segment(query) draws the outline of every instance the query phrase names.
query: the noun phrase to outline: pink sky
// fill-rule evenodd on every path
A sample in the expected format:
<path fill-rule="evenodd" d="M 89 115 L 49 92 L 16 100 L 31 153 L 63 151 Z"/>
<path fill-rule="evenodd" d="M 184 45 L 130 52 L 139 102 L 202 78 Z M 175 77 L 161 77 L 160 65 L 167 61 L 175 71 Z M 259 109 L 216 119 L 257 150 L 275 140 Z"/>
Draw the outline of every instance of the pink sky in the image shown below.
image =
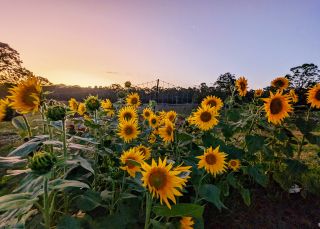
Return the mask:
<path fill-rule="evenodd" d="M 76 85 L 108 85 L 112 83 L 122 83 L 127 80 L 137 83 L 151 81 L 157 78 L 182 86 L 191 86 L 205 82 L 209 84 L 214 82 L 219 75 L 229 71 L 239 76 L 243 75 L 247 77 L 252 88 L 267 86 L 272 78 L 288 73 L 290 68 L 307 62 L 320 63 L 319 15 L 320 5 L 318 0 L 295 1 L 297 0 L 269 1 L 244 0 L 240 1 L 228 0 L 222 1 L 162 0 L 158 1 L 146 0 L 116 0 L 112 1 L 86 0 L 30 0 L 26 1 L 16 0 L 1 0 L 0 27 L 1 42 L 7 43 L 20 53 L 25 66 L 36 74 L 46 77 L 54 83 L 62 83 Z"/>

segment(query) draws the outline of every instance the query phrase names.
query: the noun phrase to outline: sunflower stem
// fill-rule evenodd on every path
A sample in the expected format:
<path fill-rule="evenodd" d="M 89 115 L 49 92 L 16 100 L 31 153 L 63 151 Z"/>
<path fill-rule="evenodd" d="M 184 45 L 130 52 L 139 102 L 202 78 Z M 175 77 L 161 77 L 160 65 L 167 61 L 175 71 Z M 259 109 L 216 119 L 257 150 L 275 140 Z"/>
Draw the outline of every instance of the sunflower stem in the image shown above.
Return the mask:
<path fill-rule="evenodd" d="M 147 191 L 146 196 L 146 211 L 145 224 L 144 229 L 148 229 L 149 228 L 150 220 L 151 211 L 152 205 L 152 198 L 151 196 Z"/>
<path fill-rule="evenodd" d="M 66 134 L 67 136 L 66 131 L 66 120 L 64 120 L 66 119 L 62 120 L 62 125 L 63 137 L 62 135 L 63 139 L 63 148 L 64 164 L 64 175 L 66 174 L 66 170 L 67 154 L 67 141 L 66 137 L 67 139 Z"/>
<path fill-rule="evenodd" d="M 28 137 L 31 138 L 32 136 L 31 128 L 27 118 L 24 114 L 22 116 L 26 125 L 28 133 Z"/>
<path fill-rule="evenodd" d="M 48 192 L 49 194 L 48 187 L 48 179 L 45 175 L 44 180 L 43 186 L 44 192 L 44 197 L 43 201 L 44 207 L 43 206 L 44 212 L 44 218 L 45 228 L 48 229 L 50 228 L 50 214 L 49 210 L 50 211 L 49 201 Z"/>
<path fill-rule="evenodd" d="M 202 182 L 204 179 L 208 174 L 209 173 L 204 173 L 202 174 L 197 187 L 195 190 L 196 191 L 196 195 L 194 203 L 196 204 L 198 201 L 199 195 L 199 191 L 202 184 Z"/>

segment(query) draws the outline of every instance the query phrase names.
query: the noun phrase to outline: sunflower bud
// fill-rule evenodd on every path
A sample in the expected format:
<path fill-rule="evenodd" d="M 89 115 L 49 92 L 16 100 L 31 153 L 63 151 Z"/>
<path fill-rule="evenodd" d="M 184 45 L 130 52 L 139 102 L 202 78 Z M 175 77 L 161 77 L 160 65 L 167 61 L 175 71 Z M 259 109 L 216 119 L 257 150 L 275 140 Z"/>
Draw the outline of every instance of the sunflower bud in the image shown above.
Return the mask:
<path fill-rule="evenodd" d="M 58 105 L 57 106 L 53 106 L 48 108 L 47 112 L 47 116 L 49 120 L 54 121 L 64 120 L 66 115 L 66 108 L 64 106 Z"/>
<path fill-rule="evenodd" d="M 53 154 L 46 152 L 36 152 L 30 160 L 29 158 L 28 167 L 34 172 L 41 175 L 42 174 L 44 174 L 50 172 L 56 162 L 56 158 Z"/>
<path fill-rule="evenodd" d="M 101 103 L 99 99 L 98 100 L 98 96 L 89 96 L 85 101 L 85 105 L 87 110 L 92 112 L 93 111 L 98 110 L 100 107 Z"/>
<path fill-rule="evenodd" d="M 130 88 L 132 84 L 131 83 L 130 81 L 126 81 L 124 85 L 125 85 L 125 88 Z"/>

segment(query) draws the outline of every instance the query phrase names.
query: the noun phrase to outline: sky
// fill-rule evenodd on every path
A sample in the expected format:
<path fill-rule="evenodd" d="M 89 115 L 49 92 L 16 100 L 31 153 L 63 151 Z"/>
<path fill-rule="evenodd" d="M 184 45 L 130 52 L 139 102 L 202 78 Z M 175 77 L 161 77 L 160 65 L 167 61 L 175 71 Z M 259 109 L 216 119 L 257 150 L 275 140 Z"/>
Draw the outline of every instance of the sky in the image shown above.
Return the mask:
<path fill-rule="evenodd" d="M 183 87 L 197 85 L 204 82 L 209 85 L 215 82 L 218 76 L 226 72 L 232 72 L 236 77 L 245 76 L 249 81 L 249 88 L 267 87 L 273 78 L 290 73 L 290 68 L 306 63 L 320 64 L 320 0 L 314 0 L 198 0 L 77 0 L 27 0 L 0 0 L 0 42 L 6 43 L 19 52 L 24 66 L 36 74 L 48 78 L 51 82 L 71 85 L 92 86 L 97 85 L 106 86 L 116 82 L 122 84 L 129 79 L 134 85 L 158 79 Z"/>

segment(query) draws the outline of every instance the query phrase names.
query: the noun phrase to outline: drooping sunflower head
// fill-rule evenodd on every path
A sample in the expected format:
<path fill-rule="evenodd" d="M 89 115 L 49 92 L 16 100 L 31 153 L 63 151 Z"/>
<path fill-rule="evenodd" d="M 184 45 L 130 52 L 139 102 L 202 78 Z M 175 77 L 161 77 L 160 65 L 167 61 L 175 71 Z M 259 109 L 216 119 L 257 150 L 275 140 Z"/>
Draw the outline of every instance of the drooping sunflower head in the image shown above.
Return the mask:
<path fill-rule="evenodd" d="M 153 113 L 153 111 L 148 107 L 143 110 L 143 114 L 142 114 L 144 119 L 147 120 L 148 120 Z"/>
<path fill-rule="evenodd" d="M 33 155 L 28 161 L 28 167 L 31 168 L 32 171 L 40 175 L 50 172 L 51 170 L 54 166 L 57 160 L 57 159 L 53 154 L 46 152 L 44 152 L 40 151 L 42 152 L 37 152 L 33 154 Z"/>
<path fill-rule="evenodd" d="M 145 160 L 148 160 L 151 156 L 151 148 L 140 144 L 140 145 L 136 147 L 136 150 L 142 154 Z"/>
<path fill-rule="evenodd" d="M 236 159 L 231 159 L 228 163 L 228 167 L 234 171 L 238 171 L 240 168 L 241 163 L 240 160 Z"/>
<path fill-rule="evenodd" d="M 264 107 L 268 121 L 274 124 L 280 124 L 283 120 L 285 118 L 289 116 L 289 112 L 292 112 L 292 106 L 291 106 L 289 97 L 287 95 L 283 95 L 281 90 L 276 92 L 278 93 L 274 94 L 270 91 L 270 97 L 268 98 L 264 98 Z"/>
<path fill-rule="evenodd" d="M 140 100 L 140 95 L 139 97 L 138 93 L 132 93 L 128 95 L 126 99 L 126 102 L 128 106 L 139 107 L 141 103 Z"/>
<path fill-rule="evenodd" d="M 68 102 L 69 103 L 69 107 L 71 111 L 76 112 L 78 111 L 78 108 L 79 104 L 75 98 L 71 98 Z"/>
<path fill-rule="evenodd" d="M 138 116 L 137 114 L 137 110 L 134 107 L 130 106 L 124 106 L 126 107 L 122 107 L 119 111 L 118 117 L 120 121 L 124 121 L 137 120 Z"/>
<path fill-rule="evenodd" d="M 261 97 L 263 93 L 263 89 L 257 89 L 256 91 L 255 89 L 254 96 L 257 97 Z"/>
<path fill-rule="evenodd" d="M 101 103 L 101 107 L 102 107 L 104 111 L 108 111 L 112 109 L 113 109 L 113 105 L 111 101 L 109 100 L 111 99 L 105 99 L 107 100 L 103 100 Z"/>
<path fill-rule="evenodd" d="M 280 90 L 284 90 L 284 89 L 288 88 L 289 84 L 289 80 L 287 78 L 283 77 L 279 77 L 275 78 L 273 81 L 272 79 L 271 86 L 276 88 Z"/>
<path fill-rule="evenodd" d="M 289 94 L 290 98 L 293 103 L 297 103 L 299 99 L 297 94 L 296 94 L 294 89 L 291 89 L 289 92 Z"/>
<path fill-rule="evenodd" d="M 219 145 L 218 147 L 214 149 L 211 147 L 205 150 L 203 155 L 196 157 L 201 160 L 199 161 L 198 166 L 199 169 L 203 168 L 209 173 L 210 173 L 215 176 L 224 172 L 225 172 L 227 167 L 226 158 L 227 155 L 224 153 L 219 151 Z"/>
<path fill-rule="evenodd" d="M 66 113 L 67 111 L 65 107 L 61 105 L 56 105 L 54 106 L 48 107 L 47 112 L 46 114 L 49 120 L 53 121 L 57 121 L 64 120 L 66 116 Z"/>
<path fill-rule="evenodd" d="M 4 98 L 6 99 L 0 99 L 0 122 L 3 121 L 11 121 L 15 114 L 15 111 L 12 109 L 10 101 L 8 98 Z"/>
<path fill-rule="evenodd" d="M 86 107 L 84 103 L 79 103 L 77 113 L 82 116 L 86 113 Z"/>
<path fill-rule="evenodd" d="M 125 120 L 120 122 L 119 125 L 118 130 L 118 134 L 125 142 L 129 142 L 137 138 L 140 133 L 138 125 L 136 121 L 132 119 L 133 120 L 125 121 Z"/>
<path fill-rule="evenodd" d="M 187 182 L 188 176 L 184 177 L 179 176 L 182 172 L 182 171 L 174 169 L 172 164 L 167 164 L 166 157 L 163 161 L 159 158 L 157 163 L 153 158 L 151 165 L 144 163 L 142 164 L 141 169 L 143 186 L 147 188 L 153 197 L 160 198 L 160 203 L 163 204 L 163 201 L 167 206 L 167 207 L 171 209 L 171 204 L 170 206 L 169 200 L 176 204 L 176 196 L 182 196 L 181 190 L 183 189 Z M 190 167 L 185 167 L 184 170 L 190 172 Z"/>
<path fill-rule="evenodd" d="M 211 129 L 218 124 L 218 121 L 216 117 L 219 116 L 215 107 L 203 106 L 199 106 L 201 107 L 198 107 L 197 111 L 192 114 L 191 117 L 188 118 L 189 123 L 195 125 L 200 129 L 206 131 Z"/>
<path fill-rule="evenodd" d="M 193 224 L 194 226 L 194 222 L 192 218 L 193 217 L 182 217 L 180 221 L 180 225 L 179 229 L 192 229 L 194 228 Z"/>
<path fill-rule="evenodd" d="M 131 148 L 127 151 L 123 152 L 120 158 L 120 160 L 123 166 L 119 167 L 123 170 L 127 171 L 131 177 L 135 177 L 136 173 L 141 171 L 140 167 L 144 160 L 144 157 L 140 151 L 139 151 L 135 148 Z"/>
<path fill-rule="evenodd" d="M 168 111 L 166 114 L 166 118 L 173 123 L 174 123 L 175 120 L 177 116 L 177 113 L 174 111 Z"/>
<path fill-rule="evenodd" d="M 99 109 L 101 105 L 101 101 L 100 100 L 98 97 L 99 96 L 88 96 L 85 101 L 85 104 L 86 108 L 89 112 L 93 112 Z"/>
<path fill-rule="evenodd" d="M 311 103 L 311 107 L 320 108 L 320 83 L 318 83 L 318 84 L 308 90 L 307 95 L 307 101 L 310 105 Z"/>
<path fill-rule="evenodd" d="M 153 128 L 157 128 L 159 124 L 159 119 L 157 115 L 153 113 L 150 115 L 149 121 L 149 125 Z"/>
<path fill-rule="evenodd" d="M 218 111 L 223 107 L 223 103 L 221 99 L 215 96 L 207 96 L 206 99 L 205 97 L 201 103 L 201 106 L 207 106 L 216 108 L 217 112 Z"/>
<path fill-rule="evenodd" d="M 173 123 L 171 121 L 167 120 L 166 119 L 164 126 L 160 127 L 159 130 L 159 135 L 165 143 L 172 142 L 173 142 L 174 138 L 174 132 L 175 128 Z"/>
<path fill-rule="evenodd" d="M 41 103 L 41 97 L 42 89 L 40 80 L 34 76 L 30 76 L 25 80 L 21 82 L 16 86 L 10 89 L 9 92 L 11 95 L 7 97 L 12 101 L 11 105 L 13 109 L 18 111 L 20 114 L 34 113 L 38 111 Z"/>
<path fill-rule="evenodd" d="M 246 96 L 247 92 L 248 85 L 247 81 L 248 80 L 244 78 L 246 77 L 240 77 L 240 78 L 236 80 L 236 87 L 238 92 L 240 96 Z"/>

